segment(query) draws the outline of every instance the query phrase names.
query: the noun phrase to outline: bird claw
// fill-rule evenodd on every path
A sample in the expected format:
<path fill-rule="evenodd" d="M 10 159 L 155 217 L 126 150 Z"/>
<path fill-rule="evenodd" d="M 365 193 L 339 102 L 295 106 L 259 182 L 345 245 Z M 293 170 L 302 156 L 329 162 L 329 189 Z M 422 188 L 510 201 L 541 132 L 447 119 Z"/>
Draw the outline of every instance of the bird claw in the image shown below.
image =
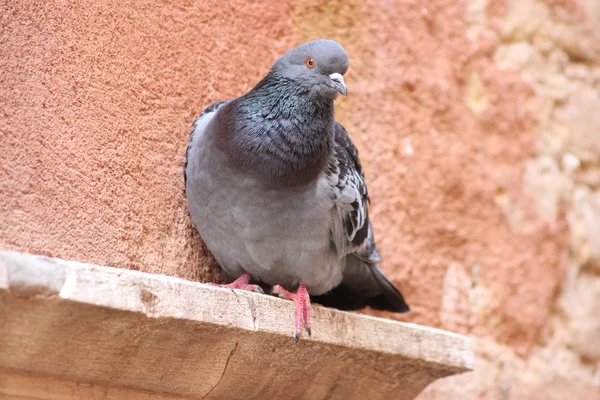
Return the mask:
<path fill-rule="evenodd" d="M 301 284 L 296 293 L 293 293 L 288 291 L 279 285 L 274 286 L 271 291 L 272 294 L 284 299 L 293 300 L 296 305 L 296 329 L 294 333 L 294 337 L 296 344 L 299 340 L 303 325 L 307 329 L 308 336 L 312 336 L 310 321 L 310 314 L 311 308 L 309 295 L 307 291 L 306 285 Z"/>
<path fill-rule="evenodd" d="M 228 289 L 235 293 L 234 291 L 235 289 L 249 291 L 257 293 L 264 294 L 263 289 L 258 285 L 253 284 L 249 284 L 252 277 L 249 273 L 245 273 L 233 282 L 229 284 L 225 284 L 207 283 L 207 285 Z"/>
<path fill-rule="evenodd" d="M 295 300 L 295 294 L 289 292 L 279 285 L 275 285 L 277 286 L 273 286 L 271 290 L 271 294 L 283 299 L 290 300 Z"/>
<path fill-rule="evenodd" d="M 239 285 L 231 286 L 234 284 L 231 284 L 227 285 L 221 285 L 222 288 L 230 289 L 234 294 L 236 289 L 237 290 L 241 290 L 248 291 L 256 293 L 265 294 L 263 289 L 258 285 Z"/>

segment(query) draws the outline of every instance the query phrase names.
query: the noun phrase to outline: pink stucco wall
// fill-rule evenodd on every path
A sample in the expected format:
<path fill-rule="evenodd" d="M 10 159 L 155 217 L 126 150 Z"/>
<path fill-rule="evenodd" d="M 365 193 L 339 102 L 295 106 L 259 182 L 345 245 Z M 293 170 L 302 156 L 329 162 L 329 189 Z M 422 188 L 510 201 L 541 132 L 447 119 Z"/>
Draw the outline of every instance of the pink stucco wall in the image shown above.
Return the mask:
<path fill-rule="evenodd" d="M 188 137 L 195 117 L 210 103 L 238 96 L 252 87 L 284 51 L 305 41 L 321 37 L 339 40 L 349 53 L 351 66 L 346 79 L 351 95 L 338 101 L 336 112 L 360 150 L 372 198 L 372 219 L 383 257 L 382 269 L 406 295 L 413 310 L 409 315 L 392 317 L 488 338 L 525 356 L 536 343 L 551 312 L 567 268 L 568 228 L 563 214 L 550 223 L 536 213 L 536 200 L 524 184 L 526 164 L 537 155 L 536 134 L 543 104 L 532 85 L 518 70 L 499 68 L 495 55 L 503 40 L 474 31 L 469 9 L 475 1 L 294 1 L 260 2 L 233 1 L 171 2 L 106 0 L 71 2 L 3 2 L 0 6 L 3 35 L 0 41 L 0 199 L 0 248 L 205 281 L 220 278 L 214 263 L 192 228 L 184 196 L 182 170 Z M 493 1 L 487 7 L 489 31 L 497 33 L 508 7 Z M 484 294 L 485 302 L 474 313 L 465 286 Z"/>

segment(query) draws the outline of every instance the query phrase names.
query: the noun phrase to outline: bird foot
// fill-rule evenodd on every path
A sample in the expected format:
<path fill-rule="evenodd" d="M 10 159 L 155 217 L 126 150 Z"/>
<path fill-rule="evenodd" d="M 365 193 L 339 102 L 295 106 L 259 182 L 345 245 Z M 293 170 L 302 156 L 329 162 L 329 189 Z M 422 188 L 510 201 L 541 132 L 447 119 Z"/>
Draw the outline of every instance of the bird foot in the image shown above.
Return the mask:
<path fill-rule="evenodd" d="M 259 285 L 249 284 L 250 280 L 252 279 L 252 275 L 249 273 L 245 273 L 233 282 L 225 285 L 213 283 L 207 283 L 208 285 L 213 286 L 234 290 L 234 289 L 243 290 L 264 294 L 263 289 Z"/>
<path fill-rule="evenodd" d="M 296 305 L 296 316 L 294 337 L 296 342 L 299 340 L 304 322 L 308 335 L 311 336 L 311 323 L 310 319 L 311 309 L 310 297 L 308 293 L 306 285 L 300 284 L 298 290 L 294 293 L 288 291 L 279 285 L 274 286 L 271 293 L 284 299 L 293 300 Z"/>

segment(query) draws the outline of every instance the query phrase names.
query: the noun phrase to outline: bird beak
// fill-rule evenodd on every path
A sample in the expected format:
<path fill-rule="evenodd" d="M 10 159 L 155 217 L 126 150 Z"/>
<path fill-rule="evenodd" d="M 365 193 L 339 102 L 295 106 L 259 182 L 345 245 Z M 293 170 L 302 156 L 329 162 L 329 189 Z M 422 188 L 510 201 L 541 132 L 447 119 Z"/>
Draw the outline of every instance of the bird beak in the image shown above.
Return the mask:
<path fill-rule="evenodd" d="M 338 73 L 334 73 L 330 75 L 329 76 L 333 84 L 333 88 L 334 86 L 342 95 L 347 96 L 348 94 L 348 90 L 342 75 Z"/>

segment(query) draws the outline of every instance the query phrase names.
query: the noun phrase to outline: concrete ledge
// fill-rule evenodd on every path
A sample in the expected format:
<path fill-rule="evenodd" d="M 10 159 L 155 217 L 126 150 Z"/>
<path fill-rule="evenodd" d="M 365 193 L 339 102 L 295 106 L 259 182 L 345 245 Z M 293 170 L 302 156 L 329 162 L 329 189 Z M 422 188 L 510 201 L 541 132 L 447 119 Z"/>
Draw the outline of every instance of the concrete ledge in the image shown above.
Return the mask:
<path fill-rule="evenodd" d="M 68 399 L 156 399 L 192 398 L 239 399 L 266 398 L 299 399 L 411 399 L 435 379 L 473 369 L 473 357 L 470 340 L 464 336 L 407 323 L 402 323 L 314 306 L 312 338 L 303 337 L 297 345 L 292 340 L 294 309 L 293 303 L 270 296 L 216 288 L 175 278 L 16 253 L 2 252 L 0 256 L 0 393 L 9 398 Z"/>

